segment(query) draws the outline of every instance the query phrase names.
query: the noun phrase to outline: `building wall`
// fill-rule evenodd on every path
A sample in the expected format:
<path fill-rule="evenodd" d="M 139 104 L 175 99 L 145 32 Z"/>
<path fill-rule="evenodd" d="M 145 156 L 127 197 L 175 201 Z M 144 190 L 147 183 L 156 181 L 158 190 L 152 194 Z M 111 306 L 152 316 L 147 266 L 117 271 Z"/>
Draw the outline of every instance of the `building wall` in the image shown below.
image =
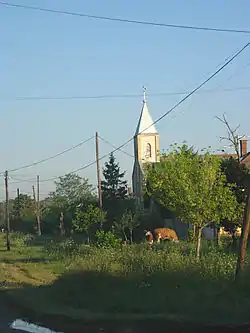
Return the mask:
<path fill-rule="evenodd" d="M 147 162 L 152 163 L 158 162 L 160 160 L 159 149 L 159 134 L 142 134 L 134 137 L 134 153 L 135 157 L 134 166 L 132 177 L 133 187 L 133 192 L 136 198 L 137 204 L 141 206 L 143 203 L 143 163 Z M 147 144 L 150 144 L 151 151 L 151 155 L 147 159 L 145 156 Z"/>
<path fill-rule="evenodd" d="M 140 163 L 137 161 L 135 161 L 133 171 L 132 177 L 133 191 L 136 201 L 138 207 L 142 205 L 143 201 L 143 186 L 142 188 L 143 182 L 143 175 Z"/>
<path fill-rule="evenodd" d="M 154 163 L 160 161 L 159 136 L 158 134 L 141 134 L 134 138 L 134 145 L 135 159 L 142 162 L 147 162 Z M 151 148 L 151 157 L 146 158 L 145 156 L 147 143 L 148 144 L 150 144 Z"/>

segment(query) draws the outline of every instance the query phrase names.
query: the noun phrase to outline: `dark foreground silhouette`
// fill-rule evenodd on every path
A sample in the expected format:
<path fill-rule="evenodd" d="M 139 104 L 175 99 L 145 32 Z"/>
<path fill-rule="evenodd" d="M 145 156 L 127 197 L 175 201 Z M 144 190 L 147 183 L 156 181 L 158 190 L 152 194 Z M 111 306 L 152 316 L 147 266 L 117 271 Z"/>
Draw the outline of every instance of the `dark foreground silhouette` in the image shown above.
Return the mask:
<path fill-rule="evenodd" d="M 250 321 L 249 315 L 250 311 L 248 299 L 242 304 L 242 294 L 248 298 L 250 291 L 249 279 L 238 285 L 227 280 L 212 281 L 208 278 L 202 278 L 195 272 L 174 273 L 173 271 L 153 273 L 145 272 L 141 276 L 133 274 L 121 277 L 112 275 L 107 272 L 81 271 L 74 271 L 63 275 L 51 285 L 35 287 L 25 286 L 21 288 L 1 291 L 0 296 L 1 304 L 8 306 L 8 314 L 15 313 L 15 319 L 20 318 L 59 332 L 70 333 L 90 333 L 94 332 L 121 333 L 175 333 L 238 332 L 250 332 L 250 325 L 240 325 L 242 323 Z M 229 321 L 232 325 L 225 325 Z"/>

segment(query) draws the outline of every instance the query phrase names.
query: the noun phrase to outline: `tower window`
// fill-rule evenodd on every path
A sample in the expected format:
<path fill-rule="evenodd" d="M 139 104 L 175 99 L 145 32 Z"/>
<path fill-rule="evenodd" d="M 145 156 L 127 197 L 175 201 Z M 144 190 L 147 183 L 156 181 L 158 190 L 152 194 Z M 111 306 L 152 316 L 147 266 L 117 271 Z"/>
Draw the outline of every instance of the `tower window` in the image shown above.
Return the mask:
<path fill-rule="evenodd" d="M 148 143 L 146 144 L 145 155 L 146 158 L 151 158 L 152 154 L 152 150 L 151 145 L 152 144 Z"/>

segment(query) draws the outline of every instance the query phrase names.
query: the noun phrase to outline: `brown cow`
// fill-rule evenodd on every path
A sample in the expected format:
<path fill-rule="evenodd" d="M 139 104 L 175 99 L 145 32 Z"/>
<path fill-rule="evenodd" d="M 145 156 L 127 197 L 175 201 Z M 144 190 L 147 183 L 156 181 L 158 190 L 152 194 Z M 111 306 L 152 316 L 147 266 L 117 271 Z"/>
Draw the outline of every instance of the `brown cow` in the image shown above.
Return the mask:
<path fill-rule="evenodd" d="M 167 228 L 157 228 L 152 231 L 154 232 L 148 231 L 146 231 L 145 235 L 147 241 L 150 246 L 155 242 L 159 243 L 162 240 L 171 240 L 177 242 L 179 241 L 178 237 L 176 233 L 173 229 Z"/>

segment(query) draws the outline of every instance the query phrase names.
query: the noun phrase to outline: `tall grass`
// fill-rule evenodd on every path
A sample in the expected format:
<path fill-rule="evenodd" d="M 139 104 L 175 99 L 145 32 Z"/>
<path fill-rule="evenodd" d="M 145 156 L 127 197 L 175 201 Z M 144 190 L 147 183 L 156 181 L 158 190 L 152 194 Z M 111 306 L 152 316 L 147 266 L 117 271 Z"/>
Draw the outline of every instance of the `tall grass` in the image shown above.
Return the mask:
<path fill-rule="evenodd" d="M 58 311 L 80 317 L 87 313 L 124 314 L 157 315 L 174 316 L 190 320 L 208 322 L 239 322 L 248 320 L 250 305 L 248 298 L 250 291 L 250 274 L 248 265 L 240 283 L 234 283 L 234 277 L 237 255 L 223 247 L 217 248 L 212 242 L 204 241 L 202 245 L 203 252 L 200 262 L 196 261 L 194 244 L 186 242 L 161 244 L 149 250 L 145 244 L 134 245 L 121 248 L 102 248 L 93 246 L 83 245 L 73 239 L 54 239 L 41 238 L 37 239 L 27 236 L 15 235 L 16 252 L 29 253 L 29 258 L 36 255 L 46 258 L 46 263 L 42 262 L 34 266 L 30 265 L 25 268 L 31 271 L 46 264 L 46 271 L 56 272 L 55 280 L 48 280 L 48 286 L 29 290 L 23 289 L 23 300 L 41 311 Z M 39 297 L 40 304 L 35 303 Z"/>

